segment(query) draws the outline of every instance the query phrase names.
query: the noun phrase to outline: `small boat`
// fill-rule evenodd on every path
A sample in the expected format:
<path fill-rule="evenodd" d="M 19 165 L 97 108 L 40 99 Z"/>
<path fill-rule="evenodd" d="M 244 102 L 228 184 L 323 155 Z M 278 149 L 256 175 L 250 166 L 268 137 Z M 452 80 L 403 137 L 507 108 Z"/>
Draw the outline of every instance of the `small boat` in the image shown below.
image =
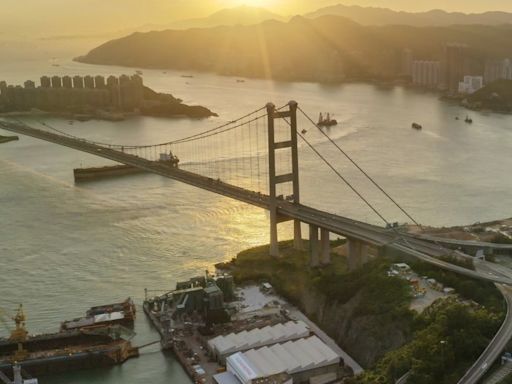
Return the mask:
<path fill-rule="evenodd" d="M 324 117 L 322 113 L 320 113 L 319 118 L 317 125 L 319 127 L 329 127 L 334 126 L 338 124 L 337 120 L 331 118 L 331 117 L 330 113 L 327 113 L 325 117 Z"/>
<path fill-rule="evenodd" d="M 194 78 L 194 76 L 192 75 L 181 75 L 182 78 Z"/>
<path fill-rule="evenodd" d="M 412 128 L 417 130 L 421 130 L 422 128 L 423 127 L 419 124 L 414 122 L 412 124 Z"/>
<path fill-rule="evenodd" d="M 138 75 L 142 76 L 143 74 L 144 73 L 140 70 L 136 70 L 135 73 Z"/>
<path fill-rule="evenodd" d="M 473 123 L 473 120 L 468 116 L 466 116 L 465 121 L 466 123 L 471 124 Z"/>

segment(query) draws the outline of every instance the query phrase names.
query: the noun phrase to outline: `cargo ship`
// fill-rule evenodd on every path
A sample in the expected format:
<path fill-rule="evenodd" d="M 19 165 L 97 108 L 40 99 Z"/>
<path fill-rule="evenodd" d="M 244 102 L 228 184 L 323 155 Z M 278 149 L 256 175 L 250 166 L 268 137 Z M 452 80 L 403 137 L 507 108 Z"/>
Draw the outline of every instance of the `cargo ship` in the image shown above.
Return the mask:
<path fill-rule="evenodd" d="M 136 315 L 136 308 L 132 298 L 127 298 L 124 302 L 92 307 L 86 312 L 86 316 L 68 321 L 63 322 L 61 325 L 61 331 L 81 329 L 93 327 L 114 325 L 116 324 L 128 327 L 133 328 Z"/>
<path fill-rule="evenodd" d="M 13 365 L 19 365 L 23 371 L 32 376 L 38 376 L 75 370 L 111 366 L 121 364 L 130 358 L 139 356 L 138 347 L 133 347 L 130 341 L 121 337 L 126 333 L 124 328 L 118 325 L 110 326 L 100 326 L 84 329 L 32 336 L 28 334 L 25 325 L 26 318 L 21 305 L 13 319 L 15 323 L 15 328 L 7 339 L 0 339 L 0 372 L 9 377 L 12 373 Z"/>
<path fill-rule="evenodd" d="M 120 164 L 118 165 L 101 167 L 81 168 L 77 168 L 73 170 L 74 176 L 74 181 L 77 182 L 91 181 L 93 180 L 114 177 L 144 173 L 146 173 L 145 170 L 129 165 Z M 157 161 L 168 164 L 173 167 L 178 167 L 179 162 L 179 158 L 171 153 L 166 153 L 160 154 L 160 159 Z"/>

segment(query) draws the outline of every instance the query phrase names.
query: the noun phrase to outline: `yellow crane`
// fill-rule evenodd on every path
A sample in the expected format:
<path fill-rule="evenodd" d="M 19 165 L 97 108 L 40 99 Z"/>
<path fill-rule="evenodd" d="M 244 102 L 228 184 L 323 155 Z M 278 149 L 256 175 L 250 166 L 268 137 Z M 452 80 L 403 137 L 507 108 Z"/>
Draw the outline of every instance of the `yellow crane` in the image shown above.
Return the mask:
<path fill-rule="evenodd" d="M 16 362 L 24 360 L 27 357 L 28 353 L 23 347 L 23 342 L 27 341 L 28 333 L 26 327 L 26 316 L 23 310 L 22 304 L 20 304 L 17 310 L 15 315 L 11 319 L 15 324 L 15 328 L 11 329 L 6 319 L 6 311 L 0 308 L 0 320 L 4 326 L 10 333 L 9 340 L 17 343 L 18 349 L 12 357 L 13 362 Z"/>

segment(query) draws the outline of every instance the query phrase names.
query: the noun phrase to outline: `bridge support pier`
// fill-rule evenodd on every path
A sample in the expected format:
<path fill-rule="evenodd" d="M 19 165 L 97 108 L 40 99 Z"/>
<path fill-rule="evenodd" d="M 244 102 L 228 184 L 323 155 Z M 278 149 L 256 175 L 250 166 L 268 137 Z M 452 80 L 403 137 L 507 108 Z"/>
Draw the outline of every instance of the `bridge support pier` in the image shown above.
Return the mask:
<path fill-rule="evenodd" d="M 271 208 L 270 211 L 270 248 L 269 252 L 270 256 L 275 257 L 279 257 L 278 231 L 277 211 L 275 208 Z"/>
<path fill-rule="evenodd" d="M 348 253 L 347 257 L 349 270 L 352 271 L 360 267 L 369 261 L 370 257 L 369 252 L 369 245 L 357 239 L 347 238 L 347 245 Z"/>
<path fill-rule="evenodd" d="M 294 249 L 299 250 L 303 250 L 304 248 L 303 242 L 302 239 L 301 222 L 298 220 L 294 220 Z"/>
<path fill-rule="evenodd" d="M 349 270 L 352 271 L 363 266 L 363 265 L 367 263 L 373 258 L 384 256 L 385 251 L 385 247 L 378 247 L 353 238 L 347 238 L 347 259 Z"/>
<path fill-rule="evenodd" d="M 309 231 L 310 241 L 309 240 L 310 248 L 310 263 L 311 267 L 316 267 L 320 266 L 319 251 L 319 244 L 318 227 L 314 225 L 310 225 Z"/>
<path fill-rule="evenodd" d="M 322 227 L 320 232 L 321 236 L 321 264 L 324 265 L 329 265 L 331 262 L 330 246 L 330 242 L 329 231 L 323 228 Z"/>

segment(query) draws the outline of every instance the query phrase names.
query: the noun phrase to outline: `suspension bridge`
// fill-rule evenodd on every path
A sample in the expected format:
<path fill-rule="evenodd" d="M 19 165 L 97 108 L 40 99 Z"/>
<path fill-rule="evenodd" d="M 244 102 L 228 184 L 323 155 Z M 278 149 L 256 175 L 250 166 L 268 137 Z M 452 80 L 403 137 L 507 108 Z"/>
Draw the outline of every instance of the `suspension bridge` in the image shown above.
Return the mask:
<path fill-rule="evenodd" d="M 372 256 L 382 255 L 389 250 L 397 251 L 424 261 L 467 276 L 499 283 L 512 284 L 512 278 L 496 274 L 484 274 L 440 260 L 444 256 L 453 252 L 436 243 L 412 237 L 393 228 L 384 216 L 321 152 L 316 145 L 306 138 L 306 130 L 298 130 L 297 116 L 300 112 L 311 130 L 316 129 L 381 192 L 413 222 L 418 224 L 411 214 L 400 205 L 385 190 L 293 101 L 279 108 L 269 104 L 236 120 L 178 140 L 152 145 L 126 145 L 100 142 L 77 137 L 44 123 L 38 129 L 18 120 L 0 120 L 0 128 L 9 131 L 47 141 L 128 165 L 264 209 L 270 212 L 270 254 L 279 258 L 278 223 L 294 221 L 294 248 L 303 249 L 301 228 L 303 223 L 309 226 L 309 249 L 312 267 L 330 264 L 330 233 L 346 237 L 348 244 L 348 262 L 351 270 L 361 266 Z M 327 165 L 338 178 L 382 220 L 385 228 L 316 209 L 300 203 L 299 157 L 299 139 L 312 150 L 319 160 Z M 180 159 L 180 166 L 161 160 L 170 154 Z"/>
<path fill-rule="evenodd" d="M 38 129 L 19 120 L 9 119 L 0 121 L 1 129 L 36 138 L 131 166 L 267 210 L 270 214 L 270 255 L 279 258 L 278 223 L 293 221 L 294 229 L 294 248 L 303 249 L 302 224 L 309 225 L 309 249 L 312 267 L 330 264 L 330 233 L 341 235 L 347 239 L 349 268 L 354 269 L 363 265 L 370 257 L 384 254 L 389 250 L 411 256 L 444 269 L 481 280 L 512 285 L 512 271 L 484 261 L 478 261 L 476 270 L 467 269 L 442 260 L 442 256 L 454 254 L 434 239 L 409 235 L 394 228 L 382 213 L 359 188 L 352 184 L 306 135 L 306 128 L 299 131 L 297 115 L 301 114 L 309 129 L 315 129 L 378 190 L 412 222 L 419 225 L 410 213 L 406 210 L 323 130 L 293 101 L 279 108 L 269 104 L 236 120 L 181 139 L 154 145 L 127 145 L 99 142 L 75 136 L 44 123 Z M 319 161 L 324 163 L 386 226 L 379 226 L 323 211 L 301 203 L 299 169 L 299 139 L 312 151 Z M 509 309 L 501 329 L 479 359 L 458 383 L 463 384 L 476 383 L 503 349 L 503 342 L 510 339 L 512 332 L 512 314 Z M 512 292 L 510 287 L 501 287 L 509 308 L 512 304 Z M 180 159 L 179 166 L 174 162 L 167 161 L 172 156 Z"/>

